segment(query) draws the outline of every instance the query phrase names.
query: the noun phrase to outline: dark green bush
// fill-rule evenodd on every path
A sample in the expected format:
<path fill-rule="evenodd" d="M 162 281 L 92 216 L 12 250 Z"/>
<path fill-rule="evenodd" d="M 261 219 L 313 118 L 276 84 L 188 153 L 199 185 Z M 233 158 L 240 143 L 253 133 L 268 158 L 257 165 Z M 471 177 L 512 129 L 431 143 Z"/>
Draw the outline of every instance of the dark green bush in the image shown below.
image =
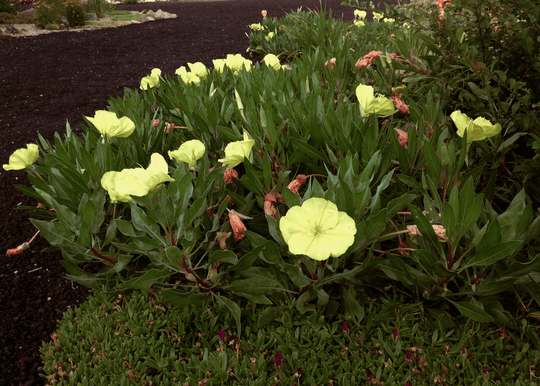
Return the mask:
<path fill-rule="evenodd" d="M 0 0 L 0 13 L 2 13 L 4 12 L 9 14 L 16 15 L 18 14 L 18 10 L 12 5 L 11 0 Z"/>
<path fill-rule="evenodd" d="M 102 18 L 108 14 L 111 11 L 115 9 L 115 6 L 107 1 L 108 0 L 88 0 L 86 4 L 85 3 L 85 8 L 87 12 L 96 14 L 98 18 Z"/>
<path fill-rule="evenodd" d="M 62 0 L 43 0 L 34 5 L 36 10 L 36 26 L 39 28 L 46 28 L 47 25 L 55 24 L 57 25 L 61 24 L 61 16 L 64 11 L 64 6 Z"/>
<path fill-rule="evenodd" d="M 65 14 L 70 26 L 73 27 L 84 26 L 86 21 L 86 13 L 84 7 L 78 2 L 74 2 L 70 1 L 70 2 L 66 4 L 65 10 Z"/>

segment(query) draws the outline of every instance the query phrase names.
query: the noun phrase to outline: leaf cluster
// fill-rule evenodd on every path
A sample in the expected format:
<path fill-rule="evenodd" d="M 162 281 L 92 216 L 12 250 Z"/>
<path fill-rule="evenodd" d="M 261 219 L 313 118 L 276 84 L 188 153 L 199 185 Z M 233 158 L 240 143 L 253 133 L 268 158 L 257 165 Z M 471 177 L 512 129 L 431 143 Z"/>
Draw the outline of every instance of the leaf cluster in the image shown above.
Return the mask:
<path fill-rule="evenodd" d="M 65 313 L 52 340 L 41 348 L 47 385 L 64 384 L 96 385 L 105 383 L 119 385 L 132 383 L 170 385 L 181 383 L 188 385 L 209 384 L 256 385 L 305 383 L 349 385 L 380 382 L 398 384 L 430 385 L 434 383 L 460 385 L 497 383 L 501 385 L 532 384 L 539 380 L 532 370 L 538 366 L 540 343 L 532 325 L 524 319 L 499 328 L 468 320 L 452 322 L 445 311 L 425 310 L 421 304 L 408 304 L 405 298 L 389 294 L 373 297 L 362 295 L 359 300 L 367 309 L 365 320 L 361 323 L 345 320 L 342 315 L 325 316 L 317 312 L 307 317 L 297 311 L 294 300 L 265 308 L 252 304 L 242 307 L 241 335 L 226 309 L 207 303 L 202 306 L 172 307 L 159 293 L 145 294 L 136 291 L 130 295 L 113 296 L 102 294 L 93 295 L 86 303 Z"/>

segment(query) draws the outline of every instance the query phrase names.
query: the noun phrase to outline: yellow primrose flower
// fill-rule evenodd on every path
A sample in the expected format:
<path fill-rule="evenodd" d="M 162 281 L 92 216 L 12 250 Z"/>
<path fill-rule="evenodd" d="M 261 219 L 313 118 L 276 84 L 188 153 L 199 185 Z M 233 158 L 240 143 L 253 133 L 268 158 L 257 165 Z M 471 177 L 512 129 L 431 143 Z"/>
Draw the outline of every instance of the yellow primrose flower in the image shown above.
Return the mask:
<path fill-rule="evenodd" d="M 395 22 L 395 19 L 391 18 L 388 18 L 383 20 L 385 21 L 383 22 L 391 24 Z"/>
<path fill-rule="evenodd" d="M 498 123 L 494 125 L 489 121 L 482 117 L 477 117 L 474 121 L 465 114 L 458 110 L 454 112 L 450 115 L 457 128 L 457 133 L 460 137 L 464 136 L 465 130 L 467 133 L 467 142 L 484 140 L 485 139 L 496 135 L 502 130 L 501 125 Z"/>
<path fill-rule="evenodd" d="M 250 25 L 249 24 L 249 28 L 253 30 L 260 30 L 262 27 L 260 23 L 254 23 Z"/>
<path fill-rule="evenodd" d="M 108 191 L 111 201 L 114 203 L 118 201 L 126 202 L 131 200 L 131 196 L 144 196 L 150 191 L 156 188 L 158 184 L 167 181 L 174 181 L 168 174 L 168 165 L 164 158 L 158 153 L 151 154 L 151 162 L 147 169 L 142 168 L 124 169 L 120 172 L 115 171 L 111 171 L 104 174 L 101 180 L 101 184 L 104 189 Z"/>
<path fill-rule="evenodd" d="M 361 27 L 365 26 L 365 22 L 360 20 L 358 20 L 354 22 L 355 26 Z"/>
<path fill-rule="evenodd" d="M 251 152 L 251 150 L 255 142 L 249 135 L 245 130 L 243 136 L 243 141 L 238 141 L 232 142 L 227 145 L 225 149 L 225 159 L 220 159 L 217 161 L 221 162 L 229 168 L 233 168 L 243 162 L 245 157 L 249 159 Z"/>
<path fill-rule="evenodd" d="M 125 116 L 121 118 L 117 117 L 116 113 L 103 110 L 99 110 L 95 112 L 94 117 L 86 117 L 96 128 L 100 133 L 103 138 L 106 135 L 110 137 L 119 137 L 124 138 L 130 136 L 135 129 L 135 124 L 130 118 Z"/>
<path fill-rule="evenodd" d="M 265 40 L 270 41 L 268 40 L 272 39 L 275 34 L 273 33 L 275 32 L 269 32 L 267 36 L 265 36 Z"/>
<path fill-rule="evenodd" d="M 231 68 L 234 72 L 235 75 L 238 75 L 238 72 L 243 70 L 245 68 L 248 72 L 251 70 L 252 62 L 244 58 L 241 54 L 231 55 L 233 54 L 228 54 L 226 59 L 225 60 L 227 67 Z"/>
<path fill-rule="evenodd" d="M 213 59 L 213 63 L 214 69 L 218 71 L 220 74 L 224 72 L 223 71 L 226 65 L 225 59 Z"/>
<path fill-rule="evenodd" d="M 271 67 L 275 70 L 277 71 L 281 69 L 281 65 L 279 60 L 277 56 L 273 54 L 268 54 L 263 58 L 263 61 L 267 66 Z"/>
<path fill-rule="evenodd" d="M 191 72 L 195 74 L 197 76 L 202 79 L 205 79 L 209 71 L 207 69 L 205 65 L 201 62 L 197 62 L 195 63 L 188 63 Z"/>
<path fill-rule="evenodd" d="M 384 14 L 382 13 L 373 12 L 373 19 L 375 20 L 379 20 L 383 18 L 384 16 Z"/>
<path fill-rule="evenodd" d="M 184 162 L 188 163 L 191 170 L 195 169 L 196 161 L 200 159 L 203 155 L 205 151 L 205 146 L 201 141 L 197 140 L 191 140 L 185 142 L 180 146 L 178 150 L 172 151 L 168 151 L 169 158 L 174 158 L 177 162 Z"/>
<path fill-rule="evenodd" d="M 391 100 L 383 96 L 374 97 L 374 91 L 373 87 L 361 84 L 356 88 L 356 95 L 358 99 L 361 109 L 362 116 L 366 116 L 373 113 L 381 115 L 388 115 L 394 113 L 394 106 Z"/>
<path fill-rule="evenodd" d="M 152 88 L 158 85 L 160 80 L 161 70 L 157 68 L 155 68 L 151 71 L 151 75 L 145 77 L 141 79 L 140 89 L 145 90 Z"/>
<path fill-rule="evenodd" d="M 7 171 L 12 170 L 21 170 L 31 165 L 38 159 L 39 155 L 39 150 L 38 145 L 34 144 L 27 144 L 27 149 L 22 148 L 15 151 L 9 158 L 9 164 L 3 164 L 3 169 Z"/>
<path fill-rule="evenodd" d="M 280 219 L 279 227 L 285 241 L 289 247 L 289 251 L 294 254 L 304 254 L 316 260 L 327 260 L 330 256 L 339 257 L 353 244 L 356 228 L 354 220 L 344 212 L 340 212 L 335 204 L 323 198 L 310 198 L 300 206 L 295 206 L 289 209 L 285 216 Z"/>
<path fill-rule="evenodd" d="M 354 13 L 355 18 L 357 18 L 361 20 L 364 20 L 367 16 L 367 12 L 358 10 L 355 10 Z"/>
<path fill-rule="evenodd" d="M 185 66 L 182 66 L 176 70 L 175 73 L 180 76 L 186 85 L 191 83 L 195 83 L 198 87 L 200 84 L 200 79 L 195 73 L 191 72 L 187 72 Z"/>

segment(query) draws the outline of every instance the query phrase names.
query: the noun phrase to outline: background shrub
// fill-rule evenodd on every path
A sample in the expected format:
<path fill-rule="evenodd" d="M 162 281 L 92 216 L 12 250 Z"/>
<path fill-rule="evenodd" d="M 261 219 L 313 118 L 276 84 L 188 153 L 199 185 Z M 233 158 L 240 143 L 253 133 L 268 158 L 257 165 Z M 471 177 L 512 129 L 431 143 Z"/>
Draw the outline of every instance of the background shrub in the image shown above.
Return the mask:
<path fill-rule="evenodd" d="M 13 6 L 11 0 L 0 0 L 0 13 L 8 13 L 14 15 L 18 14 L 18 12 L 17 8 Z"/>
<path fill-rule="evenodd" d="M 107 1 L 108 0 L 88 0 L 88 1 L 85 5 L 86 11 L 90 13 L 94 13 L 99 17 L 97 18 L 102 18 L 106 15 L 111 11 L 115 9 L 115 6 Z"/>
<path fill-rule="evenodd" d="M 86 21 L 86 13 L 84 7 L 77 1 L 70 1 L 66 2 L 65 9 L 65 14 L 70 26 L 73 27 L 84 26 Z"/>
<path fill-rule="evenodd" d="M 36 11 L 36 26 L 39 28 L 45 28 L 47 25 L 54 24 L 58 25 L 61 24 L 61 17 L 64 12 L 64 7 L 63 0 L 42 0 L 33 4 Z"/>

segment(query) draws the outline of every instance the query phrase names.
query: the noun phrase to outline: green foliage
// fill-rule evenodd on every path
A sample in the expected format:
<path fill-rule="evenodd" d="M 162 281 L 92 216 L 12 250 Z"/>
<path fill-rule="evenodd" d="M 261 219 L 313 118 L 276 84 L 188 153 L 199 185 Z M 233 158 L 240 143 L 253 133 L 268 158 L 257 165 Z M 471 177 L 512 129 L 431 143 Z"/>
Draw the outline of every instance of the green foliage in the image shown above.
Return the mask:
<path fill-rule="evenodd" d="M 36 17 L 34 14 L 28 13 L 20 13 L 16 15 L 3 12 L 1 13 L 0 14 L 0 24 L 34 24 L 36 21 Z"/>
<path fill-rule="evenodd" d="M 5 13 L 13 15 L 17 15 L 19 13 L 18 12 L 17 8 L 13 6 L 11 0 L 0 0 L 0 13 Z"/>
<path fill-rule="evenodd" d="M 61 24 L 61 17 L 64 12 L 64 7 L 63 0 L 44 0 L 35 4 L 34 6 L 36 10 L 36 25 L 38 28 L 53 29 L 50 25 L 57 25 Z"/>
<path fill-rule="evenodd" d="M 314 309 L 307 317 L 296 310 L 295 299 L 268 307 L 241 303 L 241 335 L 236 329 L 236 322 L 226 310 L 208 302 L 199 307 L 189 305 L 181 308 L 172 307 L 158 292 L 148 295 L 137 292 L 116 297 L 102 294 L 91 296 L 85 304 L 65 313 L 51 342 L 44 344 L 41 350 L 47 384 L 122 385 L 135 381 L 142 384 L 177 385 L 219 384 L 238 385 L 300 384 L 326 384 L 354 385 L 369 383 L 432 385 L 436 378 L 438 383 L 457 385 L 483 384 L 516 385 L 538 382 L 538 377 L 529 371 L 536 366 L 540 358 L 539 341 L 533 324 L 525 319 L 517 320 L 499 329 L 487 324 L 457 318 L 454 324 L 445 310 L 434 312 L 424 309 L 421 303 L 410 304 L 400 295 L 383 294 L 370 298 L 362 288 L 359 300 L 366 311 L 362 321 L 339 315 L 324 316 Z M 348 291 L 357 292 L 352 286 Z"/>
<path fill-rule="evenodd" d="M 123 0 L 123 3 L 128 4 L 135 4 L 139 1 L 137 0 Z"/>
<path fill-rule="evenodd" d="M 110 3 L 106 0 L 88 0 L 85 5 L 86 11 L 90 13 L 94 13 L 99 17 L 97 18 L 102 18 L 108 14 L 115 9 L 115 5 Z"/>
<path fill-rule="evenodd" d="M 530 144 L 520 141 L 534 126 L 500 113 L 493 96 L 479 81 L 483 73 L 455 67 L 450 60 L 467 62 L 469 52 L 448 54 L 439 47 L 437 34 L 423 31 L 426 20 L 400 25 L 398 8 L 395 22 L 368 22 L 350 35 L 352 25 L 326 18 L 325 13 L 290 15 L 283 30 L 286 41 L 292 41 L 289 67 L 276 70 L 263 63 L 252 68 L 218 68 L 190 83 L 187 76 L 152 75 L 147 90 L 125 90 L 123 98 L 110 98 L 109 110 L 134 122 L 134 132 L 126 138 L 103 136 L 90 119 L 80 138 L 68 127 L 64 139 L 57 133 L 52 144 L 40 137 L 42 158 L 27 168 L 32 188 L 18 187 L 46 208 L 28 208 L 33 223 L 54 247 L 61 249 L 69 278 L 96 289 L 105 286 L 112 292 L 161 288 L 169 302 L 178 306 L 203 304 L 209 296 L 228 311 L 238 326 L 241 322 L 240 301 L 269 305 L 292 300 L 299 312 L 308 314 L 314 306 L 323 315 L 343 314 L 361 321 L 365 312 L 347 284 L 358 283 L 379 288 L 395 286 L 434 310 L 453 309 L 478 322 L 509 322 L 519 305 L 531 313 L 539 310 L 540 234 L 539 201 L 527 191 L 527 175 L 508 170 L 517 159 L 519 146 L 529 149 L 519 157 L 531 156 Z M 356 235 L 345 253 L 320 262 L 303 255 L 293 254 L 280 229 L 282 215 L 313 197 L 325 198 L 355 222 Z M 149 186 L 148 194 L 132 195 L 130 202 L 115 202 L 102 180 L 106 173 L 138 168 L 140 176 L 155 153 L 164 157 L 172 182 Z M 501 123 L 503 132 L 477 142 L 458 136 L 450 115 L 460 108 L 473 119 L 484 113 L 492 123 Z M 356 90 L 360 84 L 376 87 L 382 97 L 403 99 L 409 105 L 388 116 L 361 115 Z M 167 153 L 194 139 L 205 145 L 204 155 L 190 165 L 170 159 Z M 253 140 L 252 152 L 242 155 L 234 173 L 223 165 L 229 143 Z M 378 36 L 371 42 L 358 43 L 361 32 Z M 99 273 L 90 273 L 80 268 L 90 263 L 100 266 Z M 268 19 L 262 23 L 270 29 L 283 23 Z M 245 216 L 243 233 L 235 213 Z M 451 88 L 459 88 L 460 98 L 451 97 Z M 395 39 L 387 32 L 395 28 Z"/>
<path fill-rule="evenodd" d="M 77 1 L 76 2 L 70 1 L 65 3 L 65 14 L 70 26 L 75 27 L 84 26 L 86 22 L 86 12 L 84 8 L 81 3 Z"/>

